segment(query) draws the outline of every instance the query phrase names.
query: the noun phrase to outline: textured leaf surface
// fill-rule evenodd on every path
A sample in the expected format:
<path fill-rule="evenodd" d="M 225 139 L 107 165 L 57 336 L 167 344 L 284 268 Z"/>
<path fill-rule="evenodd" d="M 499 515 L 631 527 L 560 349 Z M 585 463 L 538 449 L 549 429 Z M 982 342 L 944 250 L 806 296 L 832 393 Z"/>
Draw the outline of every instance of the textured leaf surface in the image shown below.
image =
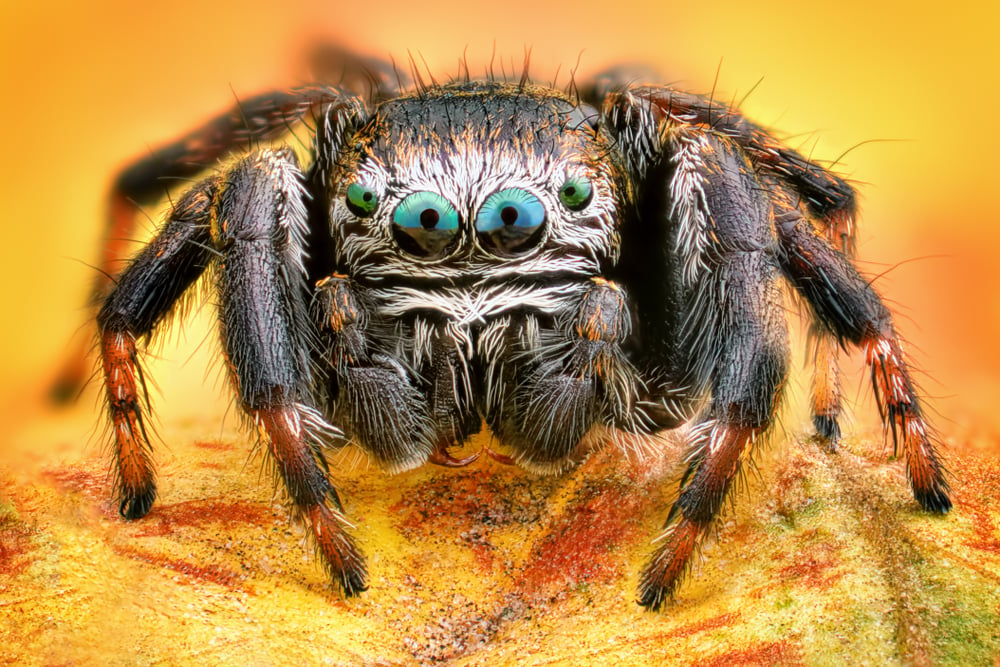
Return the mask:
<path fill-rule="evenodd" d="M 1000 480 L 990 444 L 952 443 L 955 509 L 947 518 L 924 515 L 909 497 L 900 462 L 885 462 L 881 437 L 850 439 L 840 453 L 830 455 L 806 439 L 776 445 L 763 459 L 673 605 L 660 614 L 643 613 L 633 600 L 638 571 L 675 489 L 677 447 L 665 440 L 663 461 L 628 462 L 617 451 L 603 451 L 570 476 L 541 478 L 488 461 L 457 472 L 429 467 L 392 477 L 358 463 L 350 450 L 334 457 L 346 471 L 337 475 L 372 571 L 372 590 L 346 603 L 328 585 L 294 524 L 238 433 L 213 441 L 197 440 L 211 425 L 192 424 L 163 433 L 171 445 L 160 450 L 160 498 L 146 519 L 126 524 L 115 515 L 103 461 L 98 454 L 3 477 L 0 518 L 0 662 L 19 664 L 431 664 L 649 664 L 992 664 L 1000 654 Z M 48 449 L 58 449 L 59 432 L 40 427 L 28 432 Z"/>

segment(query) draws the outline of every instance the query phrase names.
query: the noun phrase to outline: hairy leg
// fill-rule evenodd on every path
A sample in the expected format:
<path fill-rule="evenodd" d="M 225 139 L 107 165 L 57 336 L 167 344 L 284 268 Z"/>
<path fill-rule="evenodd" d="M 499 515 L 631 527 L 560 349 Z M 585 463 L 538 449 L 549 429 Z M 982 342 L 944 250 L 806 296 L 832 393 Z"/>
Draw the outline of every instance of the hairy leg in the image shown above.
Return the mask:
<path fill-rule="evenodd" d="M 221 181 L 212 231 L 214 245 L 222 255 L 218 263 L 217 281 L 223 339 L 230 373 L 243 408 L 256 425 L 297 512 L 306 522 L 332 580 L 349 596 L 367 588 L 367 575 L 363 557 L 350 535 L 337 493 L 329 480 L 321 449 L 341 433 L 326 423 L 315 407 L 310 352 L 315 335 L 307 313 L 303 241 L 306 231 L 305 193 L 300 173 L 290 150 L 256 152 L 229 169 Z"/>
<path fill-rule="evenodd" d="M 177 140 L 159 148 L 123 169 L 114 180 L 109 194 L 106 225 L 98 265 L 99 272 L 91 291 L 91 301 L 100 302 L 120 267 L 120 262 L 126 258 L 136 227 L 137 213 L 141 207 L 154 204 L 163 198 L 170 188 L 215 166 L 218 160 L 230 152 L 264 141 L 273 139 L 289 131 L 311 113 L 318 125 L 317 132 L 327 138 L 336 129 L 330 119 L 362 116 L 360 102 L 354 97 L 332 88 L 312 86 L 285 92 L 274 91 L 241 100 L 234 109 L 211 120 Z M 86 374 L 88 348 L 85 340 L 67 359 L 52 389 L 52 397 L 59 402 L 74 397 Z"/>
<path fill-rule="evenodd" d="M 150 510 L 156 493 L 150 443 L 145 424 L 150 408 L 138 356 L 139 340 L 151 336 L 157 326 L 172 310 L 176 302 L 213 259 L 209 229 L 210 208 L 218 183 L 215 178 L 200 183 L 179 200 L 166 223 L 155 238 L 120 276 L 98 315 L 99 343 L 115 465 L 116 492 L 122 516 L 129 519 L 141 518 Z"/>
<path fill-rule="evenodd" d="M 692 431 L 687 471 L 654 552 L 640 579 L 639 603 L 656 610 L 675 592 L 701 540 L 713 524 L 755 444 L 769 429 L 786 375 L 787 339 L 768 199 L 743 152 L 728 138 L 696 128 L 677 128 L 666 144 L 674 156 L 674 168 L 669 175 L 674 204 L 671 210 L 677 226 L 687 230 L 689 251 L 681 257 L 688 265 L 683 279 L 689 287 L 682 339 L 690 354 L 690 376 L 696 386 L 707 383 L 711 401 Z"/>
<path fill-rule="evenodd" d="M 641 138 L 649 132 L 643 125 L 680 124 L 700 127 L 729 138 L 754 159 L 758 167 L 771 175 L 772 186 L 796 192 L 812 220 L 816 221 L 827 239 L 849 257 L 854 255 L 856 198 L 854 190 L 847 182 L 778 141 L 770 132 L 747 119 L 739 110 L 713 98 L 675 90 L 662 86 L 634 86 L 609 97 L 606 108 L 625 133 Z M 821 325 L 812 330 L 814 375 L 812 399 L 813 422 L 818 434 L 834 446 L 840 435 L 839 417 L 841 410 L 837 343 Z M 656 144 L 650 138 L 637 144 Z"/>
<path fill-rule="evenodd" d="M 951 506 L 944 469 L 939 457 L 915 387 L 889 310 L 875 291 L 847 259 L 815 231 L 810 223 L 792 202 L 778 200 L 779 212 L 776 225 L 781 249 L 780 256 L 782 271 L 809 303 L 816 317 L 830 334 L 843 343 L 849 342 L 862 347 L 865 351 L 879 408 L 885 427 L 891 434 L 895 446 L 902 448 L 906 457 L 908 478 L 915 497 L 924 509 L 940 513 L 947 512 Z"/>

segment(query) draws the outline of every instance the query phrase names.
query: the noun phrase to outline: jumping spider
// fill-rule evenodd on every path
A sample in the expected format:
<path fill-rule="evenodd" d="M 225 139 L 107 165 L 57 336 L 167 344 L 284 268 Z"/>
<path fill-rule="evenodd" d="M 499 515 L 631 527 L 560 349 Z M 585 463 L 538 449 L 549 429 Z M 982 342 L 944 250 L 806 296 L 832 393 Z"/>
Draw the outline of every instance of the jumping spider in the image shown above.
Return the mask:
<path fill-rule="evenodd" d="M 156 200 L 162 179 L 194 176 L 220 156 L 251 147 L 183 194 L 156 236 L 118 277 L 97 318 L 121 515 L 136 520 L 149 512 L 156 493 L 137 340 L 150 336 L 189 287 L 208 269 L 217 297 L 225 360 L 242 408 L 256 426 L 296 510 L 306 523 L 333 581 L 350 597 L 367 589 L 366 562 L 351 536 L 323 457 L 328 446 L 352 442 L 392 472 L 431 463 L 465 465 L 448 453 L 486 425 L 509 454 L 489 453 L 533 471 L 559 473 L 579 463 L 592 430 L 635 439 L 691 422 L 687 474 L 640 582 L 639 603 L 656 610 L 672 595 L 755 444 L 771 425 L 786 377 L 788 350 L 782 284 L 787 281 L 803 298 L 820 335 L 813 412 L 818 433 L 832 443 L 838 439 L 837 346 L 863 347 L 884 424 L 905 454 L 912 492 L 923 509 L 941 514 L 950 508 L 947 485 L 887 307 L 853 264 L 855 195 L 848 183 L 791 149 L 725 103 L 658 85 L 636 85 L 615 71 L 570 94 L 528 83 L 462 80 L 444 85 L 390 84 L 377 65 L 347 58 L 349 67 L 375 71 L 366 99 L 345 87 L 313 86 L 255 97 L 121 172 L 112 194 L 112 236 L 127 236 L 137 204 Z M 314 132 L 309 163 L 302 167 L 291 149 L 252 148 L 296 126 Z"/>

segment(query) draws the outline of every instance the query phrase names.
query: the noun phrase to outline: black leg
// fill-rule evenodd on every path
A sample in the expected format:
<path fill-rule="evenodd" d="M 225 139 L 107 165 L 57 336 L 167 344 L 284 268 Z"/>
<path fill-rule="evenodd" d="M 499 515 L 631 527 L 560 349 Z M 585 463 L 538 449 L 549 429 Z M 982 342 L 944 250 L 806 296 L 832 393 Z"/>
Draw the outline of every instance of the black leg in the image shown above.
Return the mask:
<path fill-rule="evenodd" d="M 609 99 L 609 105 L 619 126 L 618 131 L 641 149 L 631 152 L 641 155 L 643 145 L 651 157 L 655 152 L 657 140 L 652 128 L 658 129 L 662 123 L 699 126 L 729 138 L 754 159 L 758 168 L 771 175 L 772 183 L 768 187 L 776 191 L 787 189 L 797 193 L 811 216 L 818 224 L 826 237 L 849 257 L 853 257 L 855 246 L 855 218 L 856 200 L 854 190 L 847 182 L 783 145 L 766 130 L 748 120 L 737 110 L 717 100 L 660 86 L 642 86 L 622 91 Z M 841 410 L 838 361 L 838 346 L 821 325 L 812 331 L 814 374 L 812 405 L 814 427 L 832 448 L 840 436 L 839 418 Z M 652 173 L 647 180 L 652 183 L 660 182 L 658 174 Z M 656 160 L 646 160 L 656 171 Z"/>
<path fill-rule="evenodd" d="M 315 170 L 331 158 L 340 141 L 334 134 L 341 133 L 364 115 L 359 100 L 336 89 L 323 87 L 303 87 L 287 92 L 270 92 L 245 99 L 229 112 L 218 116 L 183 137 L 156 150 L 122 170 L 115 179 L 109 195 L 105 235 L 98 264 L 99 272 L 90 296 L 94 302 L 100 301 L 107 290 L 109 281 L 119 272 L 119 264 L 127 255 L 135 229 L 138 209 L 160 201 L 172 187 L 213 167 L 230 152 L 261 142 L 273 139 L 289 131 L 311 114 L 316 124 L 317 144 L 327 148 L 319 156 Z M 65 400 L 74 396 L 85 375 L 87 347 L 83 345 L 71 353 L 52 389 L 55 400 Z"/>
<path fill-rule="evenodd" d="M 151 450 L 145 424 L 149 406 L 137 353 L 137 340 L 151 335 L 156 327 L 170 312 L 177 301 L 210 262 L 213 254 L 209 228 L 210 207 L 218 184 L 217 179 L 208 179 L 196 186 L 177 203 L 168 221 L 155 238 L 120 276 L 98 315 L 100 347 L 109 421 L 112 432 L 116 487 L 121 514 L 128 519 L 138 519 L 150 511 L 156 492 Z"/>
<path fill-rule="evenodd" d="M 843 239 L 845 243 L 853 243 L 853 226 L 856 210 L 856 198 L 854 190 L 847 182 L 784 145 L 763 128 L 750 121 L 736 109 L 718 100 L 661 86 L 638 86 L 610 96 L 605 104 L 620 132 L 631 126 L 633 139 L 637 137 L 643 142 L 656 143 L 650 133 L 658 129 L 662 123 L 702 127 L 735 141 L 759 166 L 800 194 L 811 214 L 832 230 L 832 236 Z"/>
<path fill-rule="evenodd" d="M 693 428 L 688 470 L 681 483 L 680 496 L 671 510 L 657 548 L 641 577 L 639 604 L 656 610 L 673 594 L 689 566 L 691 557 L 719 513 L 727 495 L 757 441 L 769 428 L 786 374 L 787 338 L 768 199 L 743 152 L 729 139 L 694 128 L 676 128 L 666 140 L 673 167 L 668 174 L 672 205 L 666 213 L 681 233 L 686 250 L 679 255 L 686 304 L 682 338 L 690 355 L 688 376 L 695 387 L 705 384 L 710 396 L 709 406 Z"/>
<path fill-rule="evenodd" d="M 113 183 L 109 199 L 109 213 L 102 255 L 99 266 L 106 275 L 116 274 L 115 262 L 124 257 L 135 226 L 137 208 L 158 202 L 171 187 L 214 166 L 220 158 L 235 150 L 275 138 L 289 131 L 309 114 L 318 117 L 323 107 L 352 108 L 360 104 L 352 97 L 346 96 L 338 90 L 324 87 L 303 87 L 287 92 L 273 91 L 242 100 L 230 111 L 215 118 L 179 139 L 153 151 L 120 172 Z M 97 294 L 103 289 L 103 282 L 94 289 Z"/>
<path fill-rule="evenodd" d="M 239 162 L 225 174 L 217 200 L 212 233 L 215 246 L 221 253 L 217 278 L 222 329 L 228 365 L 244 409 L 258 426 L 296 510 L 309 524 L 313 538 L 332 579 L 350 596 L 367 588 L 364 559 L 350 535 L 336 493 L 327 476 L 321 449 L 340 433 L 326 423 L 313 406 L 310 348 L 316 336 L 306 309 L 306 277 L 303 262 L 306 225 L 303 179 L 290 150 L 277 151 L 262 150 Z"/>
<path fill-rule="evenodd" d="M 820 321 L 814 320 L 810 333 L 813 350 L 812 412 L 814 428 L 829 450 L 834 452 L 841 436 L 840 417 L 842 410 L 842 397 L 839 364 L 840 344 L 835 335 L 831 334 Z M 856 252 L 856 226 L 853 215 L 832 216 L 819 226 L 822 234 L 831 245 L 836 248 L 848 259 L 854 260 Z"/>
<path fill-rule="evenodd" d="M 792 203 L 779 201 L 777 228 L 781 249 L 781 269 L 810 305 L 818 321 L 842 343 L 850 342 L 863 348 L 870 367 L 876 398 L 885 427 L 891 434 L 895 445 L 902 448 L 906 457 L 908 478 L 915 497 L 923 508 L 933 512 L 946 513 L 951 507 L 943 467 L 935 448 L 931 431 L 923 415 L 922 407 L 905 361 L 902 347 L 893 325 L 891 313 L 874 290 L 847 259 L 815 231 L 810 223 Z"/>
<path fill-rule="evenodd" d="M 349 90 L 373 103 L 396 96 L 411 86 L 410 78 L 406 71 L 396 68 L 393 63 L 376 58 L 362 56 L 333 43 L 321 42 L 310 48 L 309 59 L 311 79 Z"/>

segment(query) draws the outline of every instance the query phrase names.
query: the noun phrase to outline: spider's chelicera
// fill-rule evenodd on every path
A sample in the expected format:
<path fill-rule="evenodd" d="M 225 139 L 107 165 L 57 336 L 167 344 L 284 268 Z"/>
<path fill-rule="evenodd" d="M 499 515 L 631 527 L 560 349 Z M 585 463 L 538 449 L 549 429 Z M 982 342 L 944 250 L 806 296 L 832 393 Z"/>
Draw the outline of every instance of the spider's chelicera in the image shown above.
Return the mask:
<path fill-rule="evenodd" d="M 611 75 L 573 96 L 522 82 L 467 81 L 406 91 L 378 82 L 367 101 L 343 88 L 315 86 L 255 98 L 123 172 L 113 194 L 114 223 L 124 228 L 133 212 L 124 202 L 154 200 L 160 178 L 191 175 L 199 165 L 297 125 L 315 130 L 310 159 L 303 167 L 290 149 L 253 149 L 187 190 L 153 240 L 120 275 L 97 317 L 121 515 L 132 520 L 147 514 L 156 494 L 136 341 L 151 334 L 203 272 L 209 271 L 217 297 L 225 357 L 242 408 L 256 425 L 297 512 L 307 524 L 332 578 L 350 596 L 367 588 L 367 571 L 328 475 L 323 449 L 350 441 L 392 472 L 433 462 L 463 466 L 450 452 L 487 424 L 507 454 L 488 453 L 538 472 L 562 472 L 581 461 L 594 432 L 627 442 L 690 422 L 688 469 L 640 583 L 640 604 L 657 609 L 673 593 L 748 456 L 772 423 L 786 375 L 788 350 L 781 284 L 789 282 L 808 304 L 819 342 L 813 407 L 816 429 L 831 444 L 839 438 L 836 350 L 847 343 L 864 348 L 883 420 L 906 458 L 908 479 L 919 505 L 935 513 L 949 510 L 948 488 L 887 308 L 852 263 L 855 198 L 851 187 L 722 103 L 662 86 L 636 85 Z"/>

